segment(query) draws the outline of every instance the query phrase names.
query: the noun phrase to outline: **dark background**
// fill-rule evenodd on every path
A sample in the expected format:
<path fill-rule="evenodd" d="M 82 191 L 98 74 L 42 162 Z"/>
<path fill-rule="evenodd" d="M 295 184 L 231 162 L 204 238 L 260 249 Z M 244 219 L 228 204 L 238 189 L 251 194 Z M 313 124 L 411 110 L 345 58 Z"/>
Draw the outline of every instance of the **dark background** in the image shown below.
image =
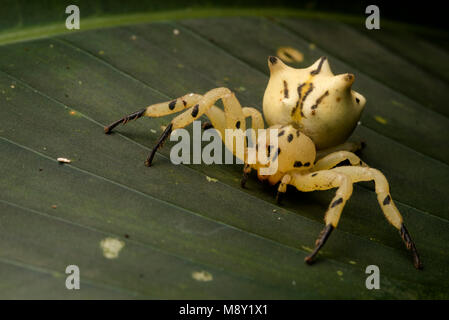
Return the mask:
<path fill-rule="evenodd" d="M 288 0 L 269 1 L 265 0 L 192 0 L 188 1 L 176 0 L 129 0 L 123 1 L 111 0 L 0 0 L 0 31 L 11 28 L 58 21 L 66 17 L 65 10 L 66 5 L 74 4 L 80 7 L 82 17 L 114 14 L 120 14 L 149 11 L 163 11 L 196 7 L 241 7 L 280 7 L 316 11 L 365 16 L 365 8 L 371 4 L 379 5 L 381 18 L 446 30 L 448 25 L 445 16 L 448 10 L 436 1 L 355 1 L 307 0 L 303 1 L 299 0 L 292 1 Z M 49 9 L 42 11 L 42 6 Z"/>

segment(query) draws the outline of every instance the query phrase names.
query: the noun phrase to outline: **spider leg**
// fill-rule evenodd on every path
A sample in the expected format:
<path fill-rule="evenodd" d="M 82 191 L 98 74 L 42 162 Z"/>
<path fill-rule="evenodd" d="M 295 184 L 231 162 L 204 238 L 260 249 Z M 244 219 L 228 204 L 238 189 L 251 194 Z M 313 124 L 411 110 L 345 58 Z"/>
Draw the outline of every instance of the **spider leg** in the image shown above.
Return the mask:
<path fill-rule="evenodd" d="M 170 101 L 151 105 L 138 111 L 132 113 L 112 123 L 104 128 L 106 134 L 110 133 L 116 126 L 122 123 L 125 124 L 131 120 L 135 120 L 143 116 L 152 117 L 159 117 L 167 115 L 181 111 L 194 105 L 198 101 L 200 100 L 202 96 L 197 94 L 188 94 L 184 96 Z"/>
<path fill-rule="evenodd" d="M 159 138 L 151 153 L 145 162 L 145 166 L 151 166 L 153 160 L 156 152 L 161 148 L 166 140 L 174 130 L 185 127 L 205 114 L 210 120 L 213 127 L 219 132 L 226 147 L 236 156 L 241 159 L 247 158 L 246 139 L 244 142 L 244 148 L 243 153 L 238 152 L 234 146 L 234 139 L 244 134 L 246 125 L 245 118 L 251 116 L 253 125 L 257 129 L 263 129 L 264 125 L 263 118 L 259 111 L 253 108 L 242 108 L 234 93 L 228 89 L 223 87 L 213 89 L 202 95 L 191 93 L 171 101 L 151 105 L 143 109 L 126 116 L 112 123 L 104 128 L 105 133 L 109 133 L 118 125 L 122 123 L 125 124 L 129 121 L 137 119 L 143 116 L 154 117 L 159 117 L 185 110 L 173 119 Z M 237 129 L 237 135 L 234 134 L 231 141 L 226 138 L 225 129 Z M 224 110 L 222 110 L 213 104 L 221 98 L 223 102 Z"/>
<path fill-rule="evenodd" d="M 251 133 L 252 135 L 251 140 L 253 144 L 258 142 L 257 141 L 257 134 L 259 129 L 263 129 L 264 127 L 264 122 L 263 118 L 261 114 L 257 109 L 248 107 L 245 107 L 241 109 L 245 118 L 250 117 L 252 122 L 252 129 Z M 252 169 L 250 165 L 246 163 L 244 166 L 243 170 L 243 174 L 241 182 L 241 187 L 244 188 L 249 175 Z"/>
<path fill-rule="evenodd" d="M 150 167 L 152 163 L 154 157 L 158 149 L 159 150 L 161 148 L 166 140 L 170 135 L 172 131 L 172 128 L 173 126 L 171 122 L 166 128 L 158 140 L 155 147 L 152 150 L 152 151 L 149 156 L 146 160 L 145 162 L 145 166 Z"/>
<path fill-rule="evenodd" d="M 245 185 L 251 171 L 251 166 L 249 164 L 245 164 L 243 170 L 243 175 L 241 181 L 241 187 L 244 188 L 245 188 Z"/>
<path fill-rule="evenodd" d="M 291 176 L 288 174 L 287 174 L 283 176 L 279 185 L 276 197 L 276 201 L 279 205 L 280 204 L 282 199 L 282 195 L 287 191 L 287 185 L 289 184 L 291 180 Z"/>
<path fill-rule="evenodd" d="M 166 128 L 162 134 L 159 138 L 155 146 L 147 159 L 146 158 L 145 165 L 148 167 L 150 167 L 157 151 L 161 148 L 168 137 L 169 137 L 173 130 L 173 121 Z M 224 115 L 222 110 L 217 107 L 213 105 L 206 113 L 210 119 L 214 119 L 215 126 L 223 137 L 224 133 Z M 200 98 L 202 96 L 196 95 Z"/>
<path fill-rule="evenodd" d="M 224 129 L 240 129 L 240 134 L 244 134 L 246 125 L 245 121 L 245 117 L 240 104 L 234 94 L 228 88 L 216 88 L 209 91 L 195 101 L 194 106 L 175 117 L 159 139 L 155 147 L 145 163 L 150 167 L 155 153 L 162 145 L 164 141 L 168 138 L 171 132 L 179 128 L 183 128 L 199 118 L 205 113 L 211 121 L 212 124 L 221 134 L 222 139 L 229 150 L 240 159 L 244 159 L 246 153 L 243 149 L 244 154 L 238 154 L 233 142 L 234 136 L 230 142 L 226 137 Z M 221 98 L 223 102 L 224 111 L 214 106 L 214 103 Z"/>
<path fill-rule="evenodd" d="M 248 107 L 243 107 L 242 109 L 243 115 L 244 113 L 245 118 L 250 117 L 251 117 L 252 121 L 252 128 L 257 132 L 258 129 L 263 129 L 264 127 L 264 122 L 263 118 L 261 114 L 257 109 Z M 215 128 L 211 122 L 207 121 L 208 122 L 203 122 L 202 127 L 203 130 L 207 130 L 211 128 Z M 209 111 L 208 110 L 205 114 L 209 116 Z"/>
<path fill-rule="evenodd" d="M 129 121 L 131 120 L 135 120 L 141 117 L 145 114 L 146 108 L 143 109 L 138 111 L 137 111 L 126 116 L 114 122 L 109 125 L 104 127 L 104 131 L 107 135 L 108 134 L 118 125 L 122 123 L 125 124 Z"/>
<path fill-rule="evenodd" d="M 416 269 L 422 269 L 422 263 L 415 245 L 403 222 L 403 219 L 399 211 L 395 205 L 390 195 L 388 182 L 383 174 L 378 169 L 359 167 L 338 167 L 331 170 L 332 171 L 344 174 L 350 177 L 353 182 L 365 181 L 369 181 L 373 180 L 375 183 L 375 192 L 376 192 L 379 204 L 386 218 L 399 232 L 408 250 L 411 251 L 413 258 L 413 262 Z"/>
<path fill-rule="evenodd" d="M 353 185 L 350 177 L 343 173 L 336 172 L 331 170 L 323 170 L 323 171 L 307 173 L 306 174 L 295 172 L 291 173 L 291 178 L 288 184 L 294 185 L 298 190 L 306 192 L 317 190 L 327 190 L 333 188 L 338 188 L 335 195 L 330 204 L 325 216 L 325 228 L 320 234 L 315 244 L 315 248 L 312 253 L 305 258 L 305 262 L 309 264 L 313 263 L 314 259 L 329 237 L 331 232 L 337 227 L 342 211 L 346 202 L 350 198 L 353 189 Z"/>
<path fill-rule="evenodd" d="M 224 130 L 226 127 L 227 122 L 226 118 L 226 113 L 222 110 L 216 107 L 217 106 L 213 106 L 205 112 L 209 119 L 214 119 L 214 122 L 204 122 L 201 129 L 206 130 L 212 128 L 218 129 L 223 136 L 224 134 Z M 241 110 L 245 119 L 250 117 L 252 121 L 252 128 L 254 131 L 255 136 L 253 137 L 253 141 L 257 141 L 257 129 L 264 129 L 264 122 L 263 118 L 261 114 L 257 109 L 248 107 L 242 107 Z"/>
<path fill-rule="evenodd" d="M 367 145 L 363 142 L 346 142 L 344 143 L 336 146 L 321 150 L 319 150 L 318 149 L 316 159 L 320 159 L 332 153 L 340 151 L 346 151 L 354 153 L 361 150 Z"/>
<path fill-rule="evenodd" d="M 346 160 L 350 163 L 351 166 L 357 166 L 368 167 L 358 156 L 351 152 L 345 151 L 339 151 L 330 154 L 324 157 L 319 160 L 314 164 L 313 171 L 318 171 L 331 169 L 340 163 Z"/>

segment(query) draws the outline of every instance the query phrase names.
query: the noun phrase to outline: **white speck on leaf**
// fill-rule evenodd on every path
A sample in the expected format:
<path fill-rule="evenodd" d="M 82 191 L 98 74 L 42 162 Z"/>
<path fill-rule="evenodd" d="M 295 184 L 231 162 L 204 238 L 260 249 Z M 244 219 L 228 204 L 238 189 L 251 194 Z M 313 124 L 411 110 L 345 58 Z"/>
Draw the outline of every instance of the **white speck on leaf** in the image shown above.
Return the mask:
<path fill-rule="evenodd" d="M 57 158 L 57 161 L 61 163 L 71 163 L 71 160 L 70 159 L 59 157 L 61 158 Z"/>
<path fill-rule="evenodd" d="M 104 257 L 108 259 L 114 259 L 118 257 L 119 253 L 124 246 L 125 246 L 125 242 L 118 240 L 120 239 L 112 238 L 109 237 L 104 239 L 100 242 L 100 247 L 102 248 Z"/>
<path fill-rule="evenodd" d="M 219 179 L 212 178 L 208 176 L 206 176 L 207 181 L 210 182 L 217 182 L 218 180 Z"/>
<path fill-rule="evenodd" d="M 206 271 L 198 271 L 192 273 L 192 278 L 198 281 L 206 282 L 214 280 L 212 274 Z"/>

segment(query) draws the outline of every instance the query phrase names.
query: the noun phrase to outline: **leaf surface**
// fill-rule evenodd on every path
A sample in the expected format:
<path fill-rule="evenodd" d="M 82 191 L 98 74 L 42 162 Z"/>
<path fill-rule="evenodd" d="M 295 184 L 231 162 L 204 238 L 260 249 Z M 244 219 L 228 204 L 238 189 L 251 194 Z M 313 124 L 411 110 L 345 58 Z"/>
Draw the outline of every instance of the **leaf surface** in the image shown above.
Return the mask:
<path fill-rule="evenodd" d="M 432 45 L 440 60 L 419 64 L 415 55 L 402 53 L 398 48 L 411 47 L 408 38 L 399 38 L 393 45 L 389 39 L 372 38 L 347 23 L 302 18 L 227 17 L 140 24 L 93 30 L 0 46 L 0 148 L 1 152 L 0 201 L 0 296 L 24 298 L 204 298 L 290 299 L 311 298 L 447 298 L 448 283 L 449 201 L 446 195 L 449 186 L 448 121 L 446 105 L 437 103 L 448 98 L 446 71 L 436 65 L 447 53 L 441 48 Z M 103 134 L 103 126 L 147 105 L 172 99 L 190 92 L 203 93 L 217 86 L 225 86 L 235 91 L 242 105 L 261 108 L 263 93 L 268 79 L 267 56 L 274 55 L 280 46 L 290 46 L 302 52 L 306 59 L 296 67 L 305 67 L 323 55 L 327 56 L 335 73 L 352 72 L 356 75 L 356 89 L 367 97 L 369 103 L 351 140 L 364 140 L 367 144 L 361 159 L 385 173 L 392 187 L 392 194 L 421 253 L 425 266 L 422 272 L 415 270 L 398 234 L 384 219 L 371 184 L 358 184 L 345 208 L 341 222 L 312 268 L 303 263 L 322 227 L 322 218 L 334 191 L 305 193 L 290 189 L 281 207 L 274 202 L 275 189 L 262 185 L 252 175 L 246 189 L 240 189 L 241 165 L 172 165 L 169 159 L 170 142 L 157 154 L 152 168 L 146 168 L 142 163 L 171 117 L 133 121 L 108 136 Z M 65 289 L 65 267 L 72 263 L 81 268 L 83 290 L 74 293 Z M 109 237 L 118 239 L 125 244 L 117 259 L 106 259 L 99 243 Z M 365 268 L 373 263 L 381 269 L 381 290 L 367 290 Z M 71 164 L 61 165 L 56 160 L 59 156 L 71 159 Z M 206 281 L 198 280 L 197 273 L 210 274 Z"/>

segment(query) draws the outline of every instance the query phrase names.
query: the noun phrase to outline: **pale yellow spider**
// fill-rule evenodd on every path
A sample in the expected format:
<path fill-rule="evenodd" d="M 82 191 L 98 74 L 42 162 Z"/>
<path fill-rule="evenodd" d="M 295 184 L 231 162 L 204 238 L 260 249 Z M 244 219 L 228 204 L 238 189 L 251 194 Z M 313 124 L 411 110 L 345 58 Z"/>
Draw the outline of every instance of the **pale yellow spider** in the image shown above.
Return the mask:
<path fill-rule="evenodd" d="M 356 126 L 366 102 L 365 97 L 350 89 L 355 78 L 352 74 L 333 75 L 326 58 L 322 57 L 311 66 L 304 69 L 291 68 L 275 57 L 269 57 L 268 62 L 271 74 L 265 93 L 263 103 L 263 112 L 266 120 L 270 127 L 265 129 L 266 137 L 270 136 L 270 131 L 276 129 L 278 140 L 278 149 L 273 151 L 269 139 L 262 139 L 255 137 L 256 144 L 252 147 L 245 145 L 244 154 L 236 154 L 236 147 L 223 138 L 226 147 L 245 163 L 242 184 L 243 188 L 251 170 L 256 170 L 260 180 L 267 180 L 272 186 L 279 183 L 277 200 L 286 191 L 287 185 L 292 185 L 302 192 L 338 188 L 324 218 L 326 226 L 317 240 L 315 249 L 304 261 L 311 264 L 333 230 L 337 227 L 343 208 L 353 191 L 353 183 L 373 180 L 379 204 L 386 218 L 399 232 L 408 249 L 412 252 L 414 265 L 417 269 L 421 269 L 422 265 L 416 248 L 391 197 L 387 180 L 379 170 L 368 167 L 352 152 L 360 148 L 360 144 L 345 142 Z M 221 137 L 225 137 L 225 129 L 239 129 L 245 132 L 246 118 L 250 117 L 253 130 L 264 129 L 264 120 L 259 111 L 253 108 L 242 107 L 232 91 L 226 88 L 215 88 L 202 95 L 189 94 L 168 102 L 151 105 L 127 116 L 104 128 L 108 134 L 116 125 L 145 116 L 159 117 L 189 109 L 174 118 L 164 131 L 145 163 L 149 167 L 156 152 L 174 130 L 185 127 L 204 114 L 209 118 L 213 127 L 220 133 Z M 249 163 L 248 156 L 251 148 L 258 150 L 267 150 L 269 161 L 263 165 L 260 161 Z M 267 168 L 275 159 L 278 165 L 276 172 L 270 175 L 261 175 L 261 168 Z M 222 98 L 224 110 L 213 105 Z M 344 161 L 351 165 L 335 167 Z"/>

